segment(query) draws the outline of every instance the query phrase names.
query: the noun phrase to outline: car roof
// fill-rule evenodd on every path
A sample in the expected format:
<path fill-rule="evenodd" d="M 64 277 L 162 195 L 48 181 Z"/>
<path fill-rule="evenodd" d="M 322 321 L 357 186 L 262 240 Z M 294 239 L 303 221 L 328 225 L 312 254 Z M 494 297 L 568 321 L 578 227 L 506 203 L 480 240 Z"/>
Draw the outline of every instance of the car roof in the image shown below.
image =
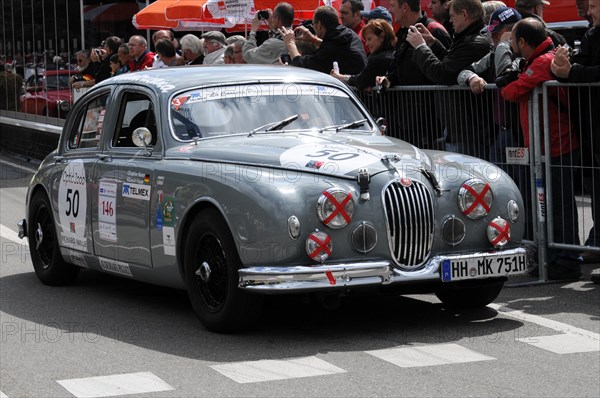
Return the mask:
<path fill-rule="evenodd" d="M 103 81 L 94 87 L 101 87 L 115 83 L 122 84 L 143 84 L 152 88 L 156 91 L 164 93 L 172 93 L 187 88 L 202 85 L 220 85 L 236 83 L 277 82 L 286 82 L 295 83 L 304 82 L 333 84 L 339 87 L 345 87 L 342 83 L 326 74 L 303 68 L 289 67 L 270 65 L 253 65 L 238 64 L 232 65 L 205 66 L 201 65 L 195 66 L 185 66 L 146 70 L 122 74 Z"/>

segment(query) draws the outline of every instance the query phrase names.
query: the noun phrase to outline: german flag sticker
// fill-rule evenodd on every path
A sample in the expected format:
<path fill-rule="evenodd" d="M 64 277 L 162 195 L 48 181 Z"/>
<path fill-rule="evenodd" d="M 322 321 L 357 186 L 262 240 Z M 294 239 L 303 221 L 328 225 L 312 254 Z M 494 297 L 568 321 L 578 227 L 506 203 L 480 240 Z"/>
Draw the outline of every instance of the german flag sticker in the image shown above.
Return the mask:
<path fill-rule="evenodd" d="M 150 175 L 146 174 L 144 177 L 144 183 L 149 183 L 150 181 Z"/>

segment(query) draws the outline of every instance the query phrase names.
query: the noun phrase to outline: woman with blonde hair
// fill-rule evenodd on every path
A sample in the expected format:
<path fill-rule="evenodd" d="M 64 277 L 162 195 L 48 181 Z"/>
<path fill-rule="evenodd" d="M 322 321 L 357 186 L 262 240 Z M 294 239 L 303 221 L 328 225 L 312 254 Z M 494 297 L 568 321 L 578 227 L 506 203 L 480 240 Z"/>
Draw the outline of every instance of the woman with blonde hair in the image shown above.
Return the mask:
<path fill-rule="evenodd" d="M 371 19 L 364 27 L 361 33 L 370 52 L 366 66 L 358 75 L 344 75 L 334 70 L 331 71 L 331 75 L 351 86 L 353 86 L 361 90 L 370 91 L 375 84 L 375 77 L 385 75 L 394 58 L 393 55 L 396 42 L 396 37 L 391 24 L 383 19 Z"/>

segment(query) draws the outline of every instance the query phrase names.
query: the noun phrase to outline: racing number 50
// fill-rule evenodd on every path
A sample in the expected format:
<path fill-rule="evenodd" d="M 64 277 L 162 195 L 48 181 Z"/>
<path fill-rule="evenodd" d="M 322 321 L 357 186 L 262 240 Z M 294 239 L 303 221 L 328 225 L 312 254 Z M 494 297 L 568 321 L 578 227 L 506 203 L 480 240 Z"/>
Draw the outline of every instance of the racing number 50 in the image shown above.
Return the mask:
<path fill-rule="evenodd" d="M 334 161 L 339 161 L 348 160 L 360 156 L 356 153 L 341 153 L 337 150 L 331 149 L 327 149 L 325 150 L 320 150 L 316 152 L 318 153 L 312 154 L 308 154 L 304 156 L 311 157 L 322 157 L 326 156 L 327 160 Z"/>
<path fill-rule="evenodd" d="M 71 212 L 75 218 L 77 217 L 79 209 L 79 190 L 74 190 L 74 191 L 70 188 L 68 189 L 67 190 L 66 201 L 68 205 L 66 212 L 67 217 L 71 215 Z"/>

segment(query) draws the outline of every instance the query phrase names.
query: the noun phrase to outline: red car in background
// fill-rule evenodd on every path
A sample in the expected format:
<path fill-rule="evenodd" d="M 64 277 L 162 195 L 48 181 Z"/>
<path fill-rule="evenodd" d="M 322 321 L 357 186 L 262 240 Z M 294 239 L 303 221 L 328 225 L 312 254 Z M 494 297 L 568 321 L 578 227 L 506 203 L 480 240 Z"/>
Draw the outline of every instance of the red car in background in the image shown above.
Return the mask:
<path fill-rule="evenodd" d="M 64 119 L 68 113 L 73 103 L 72 92 L 69 83 L 69 78 L 75 74 L 72 70 L 48 70 L 40 74 L 30 76 L 25 83 L 25 93 L 20 98 L 20 108 L 22 112 Z"/>

